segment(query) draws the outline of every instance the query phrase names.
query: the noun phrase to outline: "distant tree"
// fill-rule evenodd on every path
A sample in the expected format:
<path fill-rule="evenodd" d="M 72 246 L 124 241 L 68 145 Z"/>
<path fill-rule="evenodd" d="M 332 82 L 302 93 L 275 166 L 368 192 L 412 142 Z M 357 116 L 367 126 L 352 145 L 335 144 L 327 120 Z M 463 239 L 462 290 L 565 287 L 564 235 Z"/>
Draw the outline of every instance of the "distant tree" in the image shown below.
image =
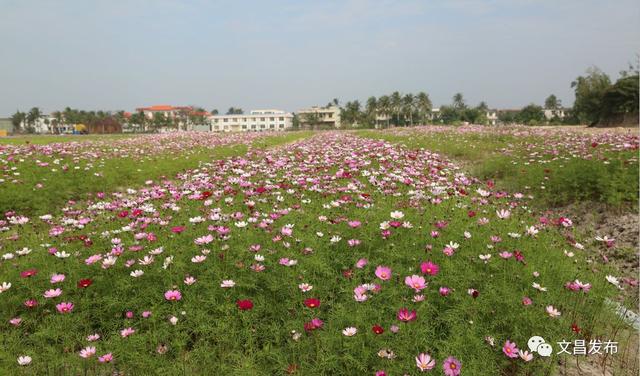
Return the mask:
<path fill-rule="evenodd" d="M 35 130 L 35 123 L 39 120 L 42 115 L 41 110 L 37 107 L 33 107 L 29 112 L 26 119 L 27 121 L 27 132 L 32 134 Z"/>
<path fill-rule="evenodd" d="M 407 117 L 409 120 L 409 125 L 413 127 L 413 115 L 415 108 L 415 98 L 413 94 L 409 93 L 403 96 L 402 101 L 402 107 L 403 117 L 405 120 L 405 124 Z"/>
<path fill-rule="evenodd" d="M 365 107 L 366 116 L 368 124 L 376 124 L 377 118 L 378 112 L 379 114 L 378 102 L 375 96 L 370 96 L 367 100 Z"/>
<path fill-rule="evenodd" d="M 545 100 L 545 109 L 555 110 L 561 108 L 561 102 L 554 94 L 550 94 Z"/>
<path fill-rule="evenodd" d="M 608 125 L 612 124 L 630 122 L 638 125 L 639 94 L 640 90 L 639 83 L 639 75 L 625 75 L 617 80 L 615 84 L 609 87 L 603 94 L 601 102 L 602 106 L 599 118 L 599 124 Z"/>
<path fill-rule="evenodd" d="M 476 108 L 480 111 L 481 111 L 485 112 L 489 110 L 489 108 L 486 102 L 485 101 L 481 101 Z"/>
<path fill-rule="evenodd" d="M 398 91 L 396 91 L 391 94 L 390 99 L 390 104 L 393 112 L 395 116 L 394 117 L 394 125 L 397 126 L 399 125 L 400 115 L 402 108 L 403 103 L 402 98 L 402 97 Z"/>
<path fill-rule="evenodd" d="M 458 109 L 462 109 L 466 108 L 466 104 L 464 100 L 463 94 L 458 92 L 459 93 L 454 94 L 453 99 L 452 97 L 453 102 L 452 104 L 454 108 Z"/>
<path fill-rule="evenodd" d="M 353 101 L 347 102 L 341 110 L 341 121 L 348 125 L 352 125 L 361 124 L 363 119 L 363 115 L 361 111 L 361 106 L 360 101 L 357 100 Z"/>
<path fill-rule="evenodd" d="M 11 124 L 12 122 L 14 132 L 19 132 L 22 130 L 22 126 L 26 123 L 26 113 L 25 113 L 18 110 L 13 114 L 11 118 Z"/>
<path fill-rule="evenodd" d="M 391 102 L 389 96 L 385 95 L 383 95 L 378 99 L 377 104 L 378 111 L 385 117 L 386 122 L 386 126 L 388 129 L 389 125 L 389 120 L 391 112 L 392 112 L 391 107 Z"/>
<path fill-rule="evenodd" d="M 571 83 L 571 87 L 575 89 L 575 98 L 573 110 L 580 122 L 592 125 L 597 123 L 600 119 L 603 103 L 603 97 L 608 88 L 612 85 L 609 76 L 596 67 L 590 67 L 587 71 L 585 76 L 579 76 L 576 80 Z"/>
<path fill-rule="evenodd" d="M 63 114 L 59 111 L 54 111 L 52 114 L 53 118 L 54 118 L 52 123 L 53 127 L 53 133 L 55 134 L 59 134 L 60 132 L 60 127 L 63 123 Z"/>
<path fill-rule="evenodd" d="M 534 104 L 529 104 L 519 111 L 517 118 L 519 122 L 529 125 L 536 125 L 544 122 L 545 120 L 544 112 L 542 107 Z"/>
<path fill-rule="evenodd" d="M 425 124 L 427 117 L 431 112 L 432 108 L 432 103 L 427 93 L 421 92 L 416 95 L 416 103 L 418 114 L 422 123 Z"/>
<path fill-rule="evenodd" d="M 218 109 L 214 109 L 211 111 L 211 115 L 218 115 L 219 113 Z"/>

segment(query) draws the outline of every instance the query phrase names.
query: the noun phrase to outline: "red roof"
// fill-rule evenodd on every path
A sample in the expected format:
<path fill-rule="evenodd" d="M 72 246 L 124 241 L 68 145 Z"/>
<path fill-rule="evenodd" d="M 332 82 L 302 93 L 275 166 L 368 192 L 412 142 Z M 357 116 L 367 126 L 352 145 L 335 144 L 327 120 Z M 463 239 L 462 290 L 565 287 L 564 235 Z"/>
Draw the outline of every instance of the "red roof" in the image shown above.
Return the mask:
<path fill-rule="evenodd" d="M 138 111 L 150 111 L 152 112 L 157 111 L 155 112 L 162 111 L 185 110 L 192 110 L 192 107 L 188 106 L 182 106 L 160 105 L 155 105 L 153 106 L 147 107 L 137 108 Z"/>

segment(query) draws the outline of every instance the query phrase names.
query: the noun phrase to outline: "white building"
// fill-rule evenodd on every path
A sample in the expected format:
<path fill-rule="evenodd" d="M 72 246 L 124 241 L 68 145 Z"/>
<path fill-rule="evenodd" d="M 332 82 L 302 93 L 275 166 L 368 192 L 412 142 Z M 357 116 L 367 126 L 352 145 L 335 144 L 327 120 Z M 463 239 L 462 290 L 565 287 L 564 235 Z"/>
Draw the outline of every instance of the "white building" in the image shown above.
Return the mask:
<path fill-rule="evenodd" d="M 341 124 L 340 108 L 337 106 L 320 107 L 314 106 L 310 108 L 300 110 L 296 113 L 298 114 L 301 127 L 310 126 L 327 126 L 336 128 L 340 128 Z"/>
<path fill-rule="evenodd" d="M 497 125 L 498 119 L 498 111 L 494 109 L 490 110 L 487 110 L 486 112 L 486 116 L 489 125 Z"/>
<path fill-rule="evenodd" d="M 564 119 L 565 115 L 565 110 L 561 108 L 556 108 L 558 109 L 544 109 L 544 115 L 547 120 L 550 120 L 557 117 L 559 119 Z"/>
<path fill-rule="evenodd" d="M 254 110 L 247 114 L 221 115 L 215 115 L 209 116 L 210 127 L 210 131 L 217 132 L 240 132 L 284 131 L 293 128 L 293 114 L 279 110 L 270 109 L 266 110 Z"/>

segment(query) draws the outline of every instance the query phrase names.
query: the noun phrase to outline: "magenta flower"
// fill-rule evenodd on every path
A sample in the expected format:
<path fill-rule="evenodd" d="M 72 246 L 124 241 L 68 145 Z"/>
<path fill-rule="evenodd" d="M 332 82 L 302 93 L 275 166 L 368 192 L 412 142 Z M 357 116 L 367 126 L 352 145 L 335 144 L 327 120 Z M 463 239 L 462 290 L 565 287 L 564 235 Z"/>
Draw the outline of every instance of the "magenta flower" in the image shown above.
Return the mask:
<path fill-rule="evenodd" d="M 442 296 L 447 296 L 449 295 L 451 290 L 448 287 L 444 286 L 439 288 L 439 294 Z"/>
<path fill-rule="evenodd" d="M 461 362 L 454 357 L 450 356 L 444 361 L 443 366 L 444 374 L 447 376 L 456 376 L 460 375 L 461 369 Z"/>
<path fill-rule="evenodd" d="M 422 290 L 427 287 L 426 286 L 425 279 L 422 277 L 417 275 L 413 275 L 411 276 L 407 276 L 405 279 L 405 284 L 411 288 L 412 288 L 417 292 L 421 291 Z"/>
<path fill-rule="evenodd" d="M 406 308 L 401 308 L 397 313 L 397 317 L 399 321 L 407 322 L 415 320 L 417 317 L 416 310 L 410 311 Z"/>
<path fill-rule="evenodd" d="M 422 273 L 425 274 L 433 276 L 437 275 L 439 272 L 439 267 L 437 264 L 430 262 L 432 261 L 429 261 L 421 263 L 420 268 Z"/>
<path fill-rule="evenodd" d="M 167 290 L 164 295 L 166 300 L 173 301 L 177 301 L 181 300 L 182 296 L 180 292 L 181 291 L 175 290 Z"/>
<path fill-rule="evenodd" d="M 366 258 L 362 258 L 358 260 L 355 266 L 357 267 L 355 268 L 361 269 L 365 267 L 367 265 L 368 261 Z"/>
<path fill-rule="evenodd" d="M 66 314 L 66 313 L 70 313 L 74 308 L 74 304 L 70 302 L 62 302 L 58 304 L 57 303 L 56 307 L 59 313 Z"/>
<path fill-rule="evenodd" d="M 515 343 L 511 342 L 507 340 L 504 345 L 502 350 L 505 355 L 510 358 L 518 358 L 519 354 L 518 353 L 519 351 Z"/>
<path fill-rule="evenodd" d="M 378 266 L 375 271 L 375 275 L 380 279 L 384 281 L 388 280 L 391 278 L 392 272 L 390 268 L 386 266 Z"/>

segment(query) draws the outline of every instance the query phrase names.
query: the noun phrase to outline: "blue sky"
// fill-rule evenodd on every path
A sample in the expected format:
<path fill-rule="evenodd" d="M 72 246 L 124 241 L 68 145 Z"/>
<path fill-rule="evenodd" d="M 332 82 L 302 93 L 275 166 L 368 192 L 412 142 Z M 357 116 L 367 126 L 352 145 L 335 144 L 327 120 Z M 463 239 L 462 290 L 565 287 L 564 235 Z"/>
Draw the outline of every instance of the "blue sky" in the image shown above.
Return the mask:
<path fill-rule="evenodd" d="M 615 77 L 640 53 L 640 3 L 636 1 L 556 0 L 501 0 L 485 1 L 463 0 L 399 0 L 289 1 L 119 0 L 0 0 L 0 117 L 37 105 L 47 112 L 67 106 L 84 109 L 127 110 L 153 104 L 198 105 L 210 110 L 239 106 L 247 110 L 257 108 L 278 108 L 292 111 L 315 104 L 323 105 L 332 99 L 365 101 L 368 96 L 400 92 L 427 91 L 436 105 L 448 103 L 455 92 L 462 92 L 470 105 L 484 100 L 493 108 L 517 108 L 532 102 L 540 104 L 553 92 L 569 106 L 574 98 L 569 83 L 593 64 Z"/>

